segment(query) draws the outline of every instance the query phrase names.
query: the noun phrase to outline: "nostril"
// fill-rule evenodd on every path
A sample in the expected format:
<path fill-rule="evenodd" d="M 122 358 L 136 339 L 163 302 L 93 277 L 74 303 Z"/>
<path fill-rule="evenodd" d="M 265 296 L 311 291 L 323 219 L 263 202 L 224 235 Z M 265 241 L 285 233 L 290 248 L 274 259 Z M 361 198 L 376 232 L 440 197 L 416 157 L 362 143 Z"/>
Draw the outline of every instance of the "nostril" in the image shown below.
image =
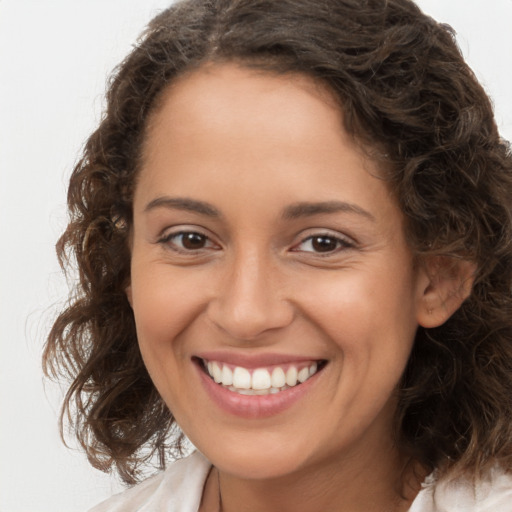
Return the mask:
<path fill-rule="evenodd" d="M 209 318 L 214 325 L 232 338 L 235 339 L 251 341 L 270 331 L 287 327 L 293 320 L 294 315 L 293 306 L 285 302 L 269 301 L 260 304 L 246 300 L 242 300 L 236 304 L 222 303 L 219 301 L 210 304 L 207 313 Z"/>
<path fill-rule="evenodd" d="M 267 331 L 286 327 L 292 321 L 294 314 L 292 305 L 285 297 L 283 288 L 279 286 L 276 274 L 280 271 L 275 262 L 269 261 L 267 245 L 264 250 L 253 244 L 249 247 L 245 246 L 234 252 L 231 264 L 224 275 L 220 277 L 216 289 L 208 304 L 207 311 L 210 320 L 220 329 L 234 339 L 251 340 L 257 338 Z"/>

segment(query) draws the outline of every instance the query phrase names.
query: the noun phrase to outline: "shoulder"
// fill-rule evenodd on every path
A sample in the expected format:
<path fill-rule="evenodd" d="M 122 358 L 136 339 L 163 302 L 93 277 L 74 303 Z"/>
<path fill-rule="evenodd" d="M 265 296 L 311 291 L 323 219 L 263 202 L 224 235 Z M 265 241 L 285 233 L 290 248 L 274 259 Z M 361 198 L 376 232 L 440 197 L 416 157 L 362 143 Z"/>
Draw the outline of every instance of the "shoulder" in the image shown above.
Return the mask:
<path fill-rule="evenodd" d="M 408 512 L 512 512 L 512 474 L 503 471 L 496 467 L 475 483 L 465 478 L 436 480 L 434 475 L 428 476 L 420 492 Z"/>
<path fill-rule="evenodd" d="M 119 494 L 115 495 L 91 509 L 89 512 L 148 512 L 158 510 L 165 510 L 171 512 L 197 512 L 200 502 L 205 481 L 211 466 L 200 452 L 195 452 L 189 456 L 172 463 L 166 470 Z"/>

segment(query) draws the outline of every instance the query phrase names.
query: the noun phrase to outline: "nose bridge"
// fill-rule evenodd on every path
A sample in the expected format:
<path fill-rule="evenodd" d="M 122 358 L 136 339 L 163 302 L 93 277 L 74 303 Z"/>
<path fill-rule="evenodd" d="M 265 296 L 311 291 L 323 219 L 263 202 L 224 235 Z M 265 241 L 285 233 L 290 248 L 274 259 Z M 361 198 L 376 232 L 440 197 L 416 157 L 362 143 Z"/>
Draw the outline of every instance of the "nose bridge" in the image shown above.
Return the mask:
<path fill-rule="evenodd" d="M 225 277 L 211 306 L 210 315 L 214 323 L 233 338 L 243 340 L 253 339 L 270 330 L 282 328 L 289 324 L 293 317 L 293 307 L 284 294 L 282 278 L 279 271 L 279 266 L 268 250 L 263 250 L 257 247 L 245 247 L 236 251 L 232 260 L 226 270 Z"/>

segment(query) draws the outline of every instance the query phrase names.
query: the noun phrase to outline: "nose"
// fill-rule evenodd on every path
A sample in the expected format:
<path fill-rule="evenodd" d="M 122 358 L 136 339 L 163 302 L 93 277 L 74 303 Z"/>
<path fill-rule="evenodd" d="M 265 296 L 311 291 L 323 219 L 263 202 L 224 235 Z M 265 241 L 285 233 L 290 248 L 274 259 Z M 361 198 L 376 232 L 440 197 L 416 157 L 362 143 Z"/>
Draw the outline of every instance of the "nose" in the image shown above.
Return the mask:
<path fill-rule="evenodd" d="M 268 260 L 272 258 L 266 258 L 253 254 L 239 257 L 222 274 L 217 292 L 208 305 L 208 314 L 211 321 L 220 329 L 234 340 L 245 341 L 255 340 L 269 332 L 284 328 L 292 322 L 294 315 L 294 307 L 291 301 L 285 296 L 284 278 L 283 274 L 279 269 L 279 265 Z"/>

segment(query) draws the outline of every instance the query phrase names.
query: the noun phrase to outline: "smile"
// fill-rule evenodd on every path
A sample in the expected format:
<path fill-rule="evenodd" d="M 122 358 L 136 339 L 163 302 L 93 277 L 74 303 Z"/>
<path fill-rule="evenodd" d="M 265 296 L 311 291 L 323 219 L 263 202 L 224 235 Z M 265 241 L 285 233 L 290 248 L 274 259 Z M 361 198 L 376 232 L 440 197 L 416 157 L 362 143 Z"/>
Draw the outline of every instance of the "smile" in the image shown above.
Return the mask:
<path fill-rule="evenodd" d="M 202 359 L 203 368 L 213 381 L 230 391 L 243 395 L 263 395 L 276 394 L 302 384 L 314 375 L 325 365 L 325 361 L 312 361 L 304 363 L 290 364 L 283 366 L 274 366 L 270 368 L 258 368 L 250 369 L 240 366 L 235 366 L 216 361 L 209 361 Z"/>

